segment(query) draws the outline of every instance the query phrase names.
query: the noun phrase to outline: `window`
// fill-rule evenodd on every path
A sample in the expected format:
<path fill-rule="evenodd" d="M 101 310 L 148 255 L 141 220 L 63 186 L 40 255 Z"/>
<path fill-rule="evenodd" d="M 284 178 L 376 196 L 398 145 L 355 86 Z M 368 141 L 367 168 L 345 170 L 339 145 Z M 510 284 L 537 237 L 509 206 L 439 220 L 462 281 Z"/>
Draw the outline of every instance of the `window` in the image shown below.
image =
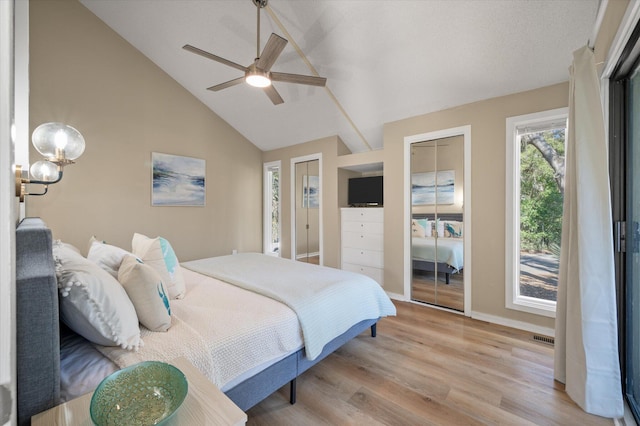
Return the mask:
<path fill-rule="evenodd" d="M 555 317 L 560 248 L 564 183 L 564 151 L 568 108 L 554 110 L 508 118 L 506 142 L 507 161 L 506 190 L 506 280 L 506 304 L 507 308 L 548 316 Z"/>
<path fill-rule="evenodd" d="M 280 214 L 281 210 L 280 205 L 280 161 L 279 161 L 264 164 L 264 175 L 263 179 L 264 183 L 264 214 L 263 227 L 264 231 L 263 242 L 263 253 L 275 256 L 280 257 L 280 240 L 281 236 L 280 227 Z"/>

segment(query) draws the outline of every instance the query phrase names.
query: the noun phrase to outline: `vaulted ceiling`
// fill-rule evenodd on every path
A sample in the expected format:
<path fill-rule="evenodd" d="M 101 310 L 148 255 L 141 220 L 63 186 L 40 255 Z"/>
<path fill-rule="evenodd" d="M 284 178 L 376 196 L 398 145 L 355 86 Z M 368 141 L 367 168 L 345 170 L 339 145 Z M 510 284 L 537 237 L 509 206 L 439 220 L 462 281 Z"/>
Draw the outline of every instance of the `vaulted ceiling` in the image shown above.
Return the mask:
<path fill-rule="evenodd" d="M 251 0 L 79 0 L 91 11 L 263 151 L 270 150 L 337 134 L 354 153 L 382 148 L 384 123 L 494 97 L 532 89 L 566 81 L 573 51 L 587 43 L 594 26 L 599 0 L 269 0 L 267 7 L 261 9 L 261 51 L 272 32 L 290 40 L 271 71 L 314 75 L 314 71 L 328 80 L 325 88 L 280 82 L 273 83 L 285 102 L 275 106 L 261 90 L 242 83 L 215 93 L 205 88 L 242 76 L 241 71 L 184 50 L 181 46 L 189 44 L 244 66 L 251 64 L 256 56 L 256 7 Z"/>

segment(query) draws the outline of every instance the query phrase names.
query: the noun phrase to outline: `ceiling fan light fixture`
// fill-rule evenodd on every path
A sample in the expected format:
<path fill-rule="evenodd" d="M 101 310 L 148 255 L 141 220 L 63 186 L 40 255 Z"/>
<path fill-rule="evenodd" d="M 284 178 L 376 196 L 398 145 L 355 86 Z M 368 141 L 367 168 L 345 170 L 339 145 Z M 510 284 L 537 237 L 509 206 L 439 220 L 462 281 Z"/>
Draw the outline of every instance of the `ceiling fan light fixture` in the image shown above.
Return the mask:
<path fill-rule="evenodd" d="M 262 88 L 267 87 L 271 85 L 271 80 L 269 77 L 267 72 L 263 72 L 258 70 L 253 67 L 249 67 L 251 68 L 245 73 L 245 82 L 254 87 Z"/>
<path fill-rule="evenodd" d="M 251 86 L 261 88 L 275 106 L 285 102 L 273 85 L 271 81 L 283 82 L 324 87 L 326 83 L 326 77 L 314 76 L 269 71 L 276 61 L 288 42 L 286 39 L 276 34 L 272 33 L 260 54 L 260 9 L 267 6 L 268 0 L 252 0 L 257 9 L 256 54 L 254 62 L 247 67 L 223 58 L 188 44 L 183 45 L 183 49 L 244 72 L 244 77 L 238 77 L 223 83 L 206 88 L 215 92 L 240 84 L 244 81 Z"/>

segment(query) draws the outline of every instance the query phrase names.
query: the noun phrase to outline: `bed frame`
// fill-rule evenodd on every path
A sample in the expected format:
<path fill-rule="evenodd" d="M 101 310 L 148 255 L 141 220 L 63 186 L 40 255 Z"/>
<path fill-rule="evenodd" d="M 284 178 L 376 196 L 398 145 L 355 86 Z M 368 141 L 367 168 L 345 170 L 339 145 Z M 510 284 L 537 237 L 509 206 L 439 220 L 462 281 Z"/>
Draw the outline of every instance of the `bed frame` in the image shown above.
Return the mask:
<path fill-rule="evenodd" d="M 31 416 L 60 404 L 60 341 L 57 280 L 52 252 L 52 234 L 40 218 L 26 218 L 18 226 L 16 232 L 16 303 L 17 399 L 18 425 L 30 425 Z M 372 337 L 375 337 L 377 318 L 360 322 L 327 344 L 321 354 L 311 362 L 304 356 L 304 348 L 290 355 L 228 390 L 226 394 L 237 406 L 246 411 L 286 384 L 290 384 L 290 403 L 295 403 L 296 378 L 349 340 L 370 328 Z"/>
<path fill-rule="evenodd" d="M 459 271 L 458 270 L 443 262 L 433 262 L 417 259 L 412 259 L 412 269 L 425 272 L 435 272 L 437 267 L 437 271 L 445 273 L 445 283 L 450 285 L 450 275 Z M 443 221 L 463 221 L 463 213 L 439 213 L 437 218 Z M 411 219 L 420 219 L 435 220 L 435 213 L 414 213 Z"/>

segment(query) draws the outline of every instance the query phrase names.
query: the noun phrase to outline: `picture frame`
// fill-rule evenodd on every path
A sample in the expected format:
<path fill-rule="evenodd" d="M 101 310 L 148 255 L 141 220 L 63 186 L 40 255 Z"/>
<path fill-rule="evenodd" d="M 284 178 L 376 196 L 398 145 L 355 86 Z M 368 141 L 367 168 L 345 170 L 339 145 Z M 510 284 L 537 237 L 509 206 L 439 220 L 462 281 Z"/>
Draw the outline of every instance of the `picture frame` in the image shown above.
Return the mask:
<path fill-rule="evenodd" d="M 206 160 L 197 158 L 152 152 L 151 170 L 152 174 L 151 201 L 152 206 L 205 206 L 206 196 Z"/>
<path fill-rule="evenodd" d="M 412 205 L 431 205 L 438 204 L 443 205 L 450 204 L 454 204 L 455 198 L 455 170 L 441 170 L 443 171 L 431 172 L 413 173 L 411 177 L 411 185 Z"/>
<path fill-rule="evenodd" d="M 319 208 L 319 176 L 309 175 L 303 175 L 302 195 L 302 208 Z"/>

